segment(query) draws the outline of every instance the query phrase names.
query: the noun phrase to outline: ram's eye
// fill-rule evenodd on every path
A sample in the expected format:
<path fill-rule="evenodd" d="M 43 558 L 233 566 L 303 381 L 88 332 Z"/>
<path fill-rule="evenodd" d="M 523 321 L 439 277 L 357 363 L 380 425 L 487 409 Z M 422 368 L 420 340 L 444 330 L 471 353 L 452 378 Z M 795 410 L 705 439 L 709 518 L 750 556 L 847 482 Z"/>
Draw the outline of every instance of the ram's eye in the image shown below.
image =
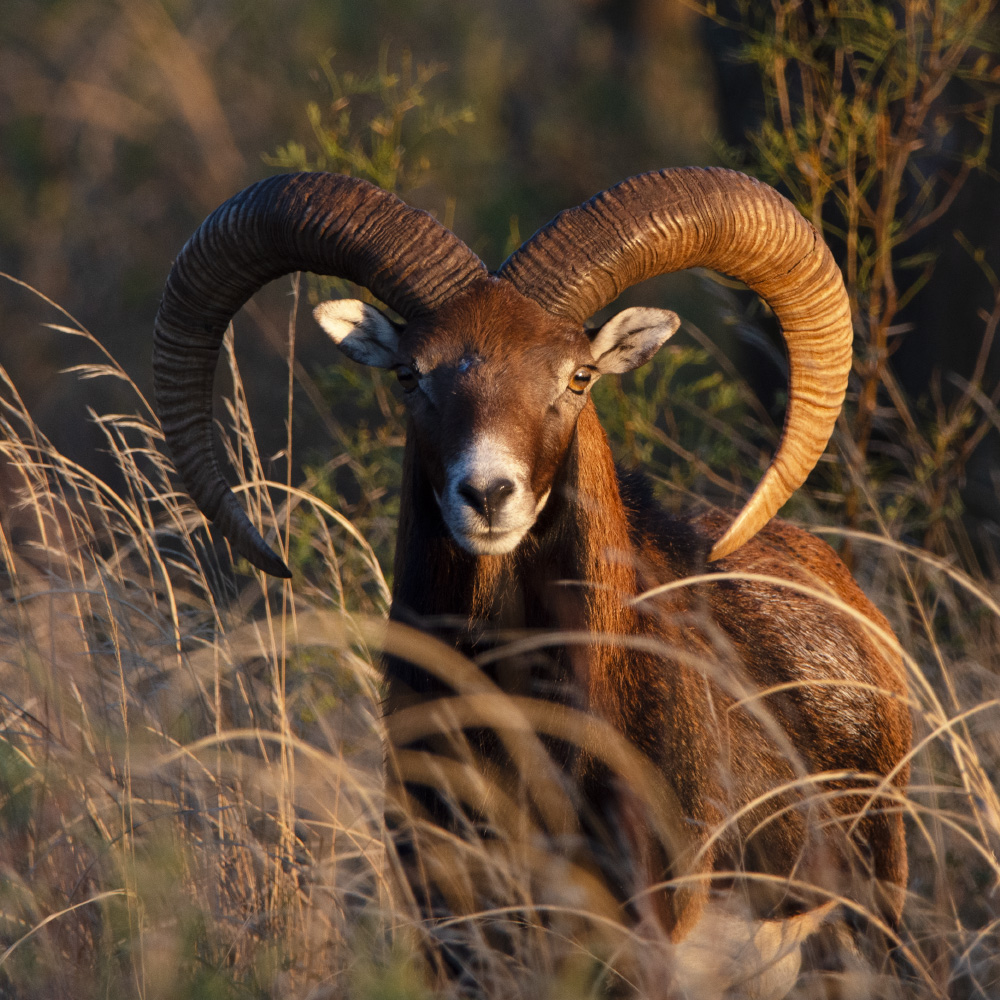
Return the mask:
<path fill-rule="evenodd" d="M 405 366 L 400 366 L 394 369 L 399 383 L 405 392 L 411 392 L 418 386 L 418 377 L 411 367 Z"/>
<path fill-rule="evenodd" d="M 574 372 L 569 381 L 569 389 L 575 393 L 579 394 L 583 394 L 590 384 L 593 378 L 593 374 L 588 368 L 580 368 Z"/>

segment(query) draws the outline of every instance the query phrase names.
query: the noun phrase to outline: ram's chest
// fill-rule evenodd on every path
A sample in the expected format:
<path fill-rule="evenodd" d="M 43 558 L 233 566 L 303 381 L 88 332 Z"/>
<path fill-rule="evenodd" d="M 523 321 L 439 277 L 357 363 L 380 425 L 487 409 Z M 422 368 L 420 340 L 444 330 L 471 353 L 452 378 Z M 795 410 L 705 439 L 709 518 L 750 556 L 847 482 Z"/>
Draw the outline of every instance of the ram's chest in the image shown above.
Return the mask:
<path fill-rule="evenodd" d="M 506 695 L 560 702 L 579 709 L 587 709 L 587 647 L 575 640 L 579 632 L 587 627 L 585 605 L 581 588 L 536 567 L 526 567 L 514 559 L 482 559 L 474 590 L 472 613 L 463 650 L 477 662 Z"/>

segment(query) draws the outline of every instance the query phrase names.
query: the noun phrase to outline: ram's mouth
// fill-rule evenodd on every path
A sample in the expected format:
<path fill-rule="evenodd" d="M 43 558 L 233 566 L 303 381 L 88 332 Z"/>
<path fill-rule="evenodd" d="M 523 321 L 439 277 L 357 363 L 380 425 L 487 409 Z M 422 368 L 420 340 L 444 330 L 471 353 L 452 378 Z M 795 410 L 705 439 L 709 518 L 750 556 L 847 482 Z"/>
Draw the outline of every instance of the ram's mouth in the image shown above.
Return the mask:
<path fill-rule="evenodd" d="M 505 530 L 490 528 L 482 531 L 458 531 L 450 529 L 454 540 L 467 551 L 475 555 L 501 555 L 506 554 L 514 550 L 524 537 L 525 532 L 517 529 Z"/>

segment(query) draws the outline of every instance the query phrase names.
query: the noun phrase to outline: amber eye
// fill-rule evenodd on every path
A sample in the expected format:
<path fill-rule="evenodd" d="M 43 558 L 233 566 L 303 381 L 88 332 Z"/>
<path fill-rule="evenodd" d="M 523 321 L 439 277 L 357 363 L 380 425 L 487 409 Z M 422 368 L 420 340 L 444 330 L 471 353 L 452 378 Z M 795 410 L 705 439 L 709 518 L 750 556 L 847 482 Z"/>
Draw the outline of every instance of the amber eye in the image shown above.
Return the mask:
<path fill-rule="evenodd" d="M 587 388 L 592 381 L 593 375 L 589 369 L 585 368 L 579 368 L 572 376 L 569 381 L 569 386 L 570 390 L 578 394 L 582 394 Z"/>
<path fill-rule="evenodd" d="M 398 366 L 395 371 L 398 381 L 403 390 L 407 392 L 413 391 L 418 386 L 418 376 L 412 369 L 406 366 Z"/>

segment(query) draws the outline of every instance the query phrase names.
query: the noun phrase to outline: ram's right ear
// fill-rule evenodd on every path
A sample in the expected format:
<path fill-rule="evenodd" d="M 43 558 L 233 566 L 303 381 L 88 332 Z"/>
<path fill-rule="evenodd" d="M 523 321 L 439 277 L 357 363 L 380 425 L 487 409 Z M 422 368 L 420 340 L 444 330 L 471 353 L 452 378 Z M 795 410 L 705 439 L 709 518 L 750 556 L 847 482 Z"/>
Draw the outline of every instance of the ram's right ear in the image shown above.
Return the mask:
<path fill-rule="evenodd" d="M 395 359 L 399 335 L 399 329 L 376 308 L 358 300 L 341 299 L 323 302 L 314 309 L 313 314 L 317 321 L 338 347 L 352 360 L 368 366 L 383 368 L 391 367 Z"/>

